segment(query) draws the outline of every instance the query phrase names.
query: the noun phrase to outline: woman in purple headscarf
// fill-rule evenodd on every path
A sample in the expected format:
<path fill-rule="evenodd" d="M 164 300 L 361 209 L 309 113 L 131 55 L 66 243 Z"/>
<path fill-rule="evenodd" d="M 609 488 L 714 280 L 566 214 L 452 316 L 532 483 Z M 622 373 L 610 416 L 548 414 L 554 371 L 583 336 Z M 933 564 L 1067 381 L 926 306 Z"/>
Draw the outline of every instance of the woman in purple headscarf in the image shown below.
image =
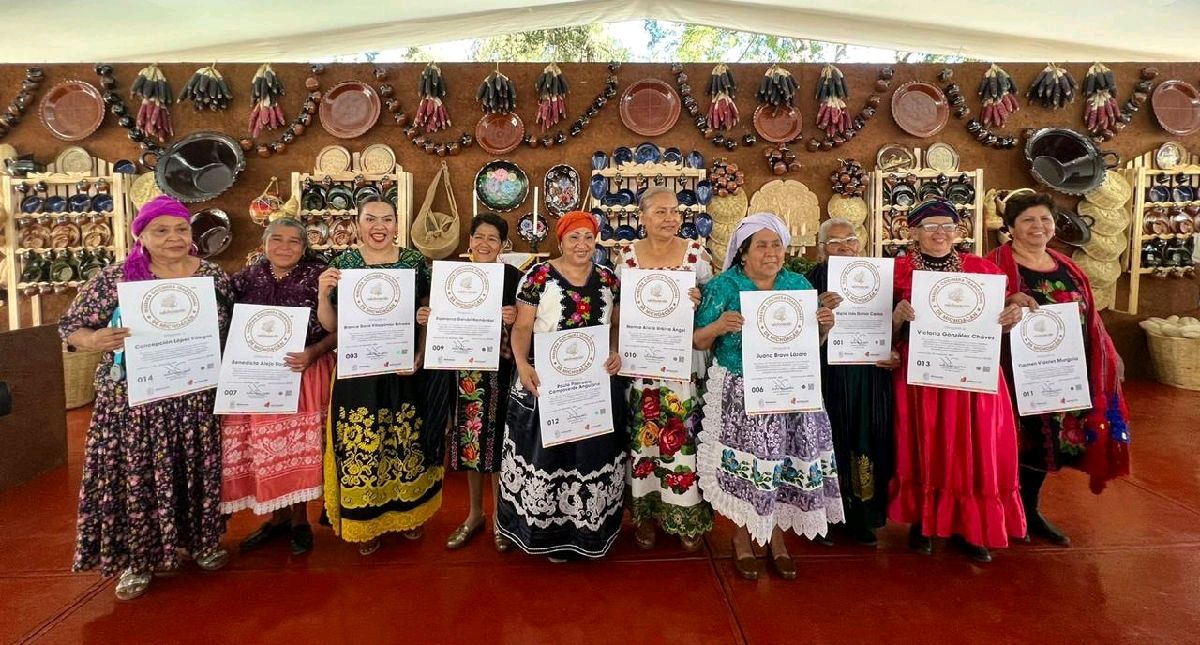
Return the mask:
<path fill-rule="evenodd" d="M 103 576 L 122 574 L 115 590 L 119 600 L 133 599 L 146 591 L 154 573 L 175 570 L 180 564 L 179 549 L 184 550 L 204 570 L 220 569 L 229 559 L 218 543 L 225 526 L 220 513 L 222 451 L 220 425 L 212 413 L 215 393 L 211 390 L 129 407 L 122 357 L 117 354 L 130 332 L 121 326 L 117 284 L 142 280 L 208 277 L 214 279 L 222 332 L 229 322 L 230 280 L 219 266 L 195 257 L 188 212 L 180 201 L 162 195 L 143 206 L 130 227 L 137 241 L 126 260 L 105 269 L 83 286 L 59 325 L 60 336 L 69 344 L 84 350 L 105 352 L 95 376 L 96 401 L 85 447 L 73 570 L 82 571 L 99 567 Z"/>
<path fill-rule="evenodd" d="M 709 371 L 698 443 L 699 485 L 712 508 L 738 525 L 733 541 L 735 569 L 745 578 L 756 579 L 759 571 L 750 541 L 770 545 L 770 558 L 777 572 L 786 579 L 794 579 L 798 572 L 784 545 L 783 531 L 791 530 L 810 538 L 825 534 L 829 523 L 843 522 L 844 516 L 829 420 L 825 412 L 747 415 L 743 393 L 740 293 L 750 291 L 813 289 L 809 282 L 801 275 L 782 268 L 790 236 L 784 223 L 772 213 L 757 213 L 742 220 L 730 240 L 723 272 L 704 287 L 702 300 L 695 318 L 694 347 L 713 351 L 714 361 Z M 822 306 L 816 316 L 822 335 L 833 326 L 833 312 Z"/>

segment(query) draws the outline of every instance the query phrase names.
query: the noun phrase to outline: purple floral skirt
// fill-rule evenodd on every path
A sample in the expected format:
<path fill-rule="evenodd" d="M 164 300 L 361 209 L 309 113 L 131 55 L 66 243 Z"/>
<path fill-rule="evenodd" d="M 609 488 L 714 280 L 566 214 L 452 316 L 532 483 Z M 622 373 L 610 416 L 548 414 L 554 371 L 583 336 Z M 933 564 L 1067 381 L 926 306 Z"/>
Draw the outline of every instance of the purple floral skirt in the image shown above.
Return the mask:
<path fill-rule="evenodd" d="M 775 526 L 810 538 L 825 534 L 828 524 L 845 521 L 829 420 L 825 412 L 747 415 L 744 406 L 742 378 L 715 363 L 708 373 L 707 391 L 704 396 L 704 417 L 698 439 L 699 483 L 705 498 L 717 512 L 748 530 L 752 538 L 761 545 L 767 543 Z"/>

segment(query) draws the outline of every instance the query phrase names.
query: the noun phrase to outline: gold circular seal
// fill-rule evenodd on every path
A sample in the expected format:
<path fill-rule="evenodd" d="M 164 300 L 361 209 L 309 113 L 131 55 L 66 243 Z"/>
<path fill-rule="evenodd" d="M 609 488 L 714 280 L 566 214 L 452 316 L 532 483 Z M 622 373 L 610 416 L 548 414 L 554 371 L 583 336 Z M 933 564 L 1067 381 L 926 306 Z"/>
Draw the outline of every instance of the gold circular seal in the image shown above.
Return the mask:
<path fill-rule="evenodd" d="M 1020 335 L 1022 343 L 1031 350 L 1039 353 L 1051 351 L 1058 347 L 1063 341 L 1065 337 L 1065 324 L 1057 313 L 1042 309 L 1030 312 L 1022 322 Z"/>
<path fill-rule="evenodd" d="M 636 283 L 634 292 L 636 305 L 641 312 L 652 318 L 662 318 L 668 316 L 680 302 L 681 296 L 678 284 L 673 280 L 660 274 L 653 274 L 644 277 Z"/>
<path fill-rule="evenodd" d="M 842 294 L 846 299 L 855 304 L 863 304 L 871 301 L 879 293 L 881 281 L 879 273 L 874 264 L 860 260 L 849 263 L 841 274 L 840 286 Z"/>
<path fill-rule="evenodd" d="M 267 309 L 254 314 L 247 323 L 245 331 L 245 339 L 249 347 L 256 351 L 268 353 L 277 351 L 286 345 L 293 333 L 291 319 L 282 312 L 271 309 Z"/>
<path fill-rule="evenodd" d="M 975 320 L 983 313 L 986 303 L 983 291 L 977 283 L 963 276 L 948 276 L 939 280 L 933 287 L 929 296 L 929 302 L 935 315 L 945 322 L 953 324 L 966 324 Z"/>
<path fill-rule="evenodd" d="M 564 376 L 576 376 L 587 370 L 595 358 L 596 349 L 590 335 L 580 332 L 563 335 L 552 344 L 549 352 L 552 368 Z"/>
<path fill-rule="evenodd" d="M 169 283 L 152 288 L 143 296 L 141 306 L 142 316 L 155 328 L 165 331 L 176 331 L 189 325 L 197 318 L 200 306 L 198 297 L 193 290 L 178 284 Z"/>
<path fill-rule="evenodd" d="M 489 294 L 489 284 L 485 273 L 478 268 L 470 265 L 466 265 L 455 269 L 451 272 L 447 280 L 445 291 L 448 300 L 457 307 L 465 309 L 473 309 L 483 304 Z"/>
<path fill-rule="evenodd" d="M 800 304 L 794 297 L 784 294 L 777 294 L 767 298 L 759 308 L 756 323 L 761 334 L 770 341 L 777 344 L 782 344 L 790 342 L 798 337 L 804 330 L 805 321 Z"/>
<path fill-rule="evenodd" d="M 400 288 L 398 280 L 384 273 L 370 273 L 363 277 L 355 287 L 353 295 L 356 306 L 369 315 L 382 315 L 390 312 L 398 306 L 400 298 Z"/>

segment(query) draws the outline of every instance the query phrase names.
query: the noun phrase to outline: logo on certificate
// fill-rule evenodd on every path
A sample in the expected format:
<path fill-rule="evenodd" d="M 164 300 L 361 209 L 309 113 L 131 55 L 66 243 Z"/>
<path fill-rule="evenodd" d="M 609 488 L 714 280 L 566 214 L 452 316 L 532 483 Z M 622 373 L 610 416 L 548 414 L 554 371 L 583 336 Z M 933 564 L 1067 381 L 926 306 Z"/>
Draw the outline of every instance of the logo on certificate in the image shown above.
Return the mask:
<path fill-rule="evenodd" d="M 592 364 L 595 358 L 595 347 L 590 337 L 583 333 L 562 335 L 551 346 L 550 353 L 551 367 L 564 376 L 576 376 L 586 371 Z"/>
<path fill-rule="evenodd" d="M 258 352 L 268 353 L 277 351 L 286 345 L 292 336 L 292 327 L 290 318 L 278 310 L 264 310 L 253 315 L 248 322 L 245 329 L 245 339 L 249 347 Z"/>
<path fill-rule="evenodd" d="M 642 278 L 637 284 L 634 291 L 636 305 L 641 312 L 652 318 L 663 318 L 671 314 L 679 304 L 681 296 L 679 287 L 676 282 L 662 275 L 650 275 Z"/>
<path fill-rule="evenodd" d="M 1048 352 L 1053 350 L 1061 344 L 1065 337 L 1065 325 L 1057 313 L 1045 310 L 1031 311 L 1021 324 L 1020 336 L 1024 345 L 1031 350 L 1037 352 Z"/>
<path fill-rule="evenodd" d="M 871 263 L 862 261 L 856 261 L 848 264 L 842 273 L 840 283 L 841 291 L 845 298 L 855 304 L 865 304 L 874 299 L 879 292 L 881 280 L 876 266 Z"/>
<path fill-rule="evenodd" d="M 758 311 L 757 320 L 757 326 L 761 334 L 772 343 L 781 344 L 788 343 L 800 336 L 804 328 L 804 318 L 799 302 L 792 297 L 784 294 L 777 294 L 765 299 Z"/>
<path fill-rule="evenodd" d="M 968 278 L 960 276 L 951 276 L 939 280 L 933 287 L 929 296 L 931 308 L 936 316 L 945 322 L 953 324 L 965 324 L 974 321 L 983 313 L 986 303 L 983 291 L 978 284 Z"/>
<path fill-rule="evenodd" d="M 489 284 L 485 274 L 479 269 L 469 265 L 454 269 L 448 277 L 445 290 L 448 300 L 457 307 L 464 309 L 470 309 L 480 306 L 488 296 Z"/>
<path fill-rule="evenodd" d="M 141 309 L 144 319 L 158 329 L 165 331 L 174 331 L 186 327 L 197 318 L 199 311 L 199 299 L 193 290 L 177 284 L 168 283 L 153 288 L 142 297 Z"/>
<path fill-rule="evenodd" d="M 389 313 L 398 306 L 400 298 L 400 288 L 398 280 L 386 274 L 380 273 L 369 273 L 360 280 L 355 286 L 353 295 L 356 306 L 365 313 L 376 316 Z"/>

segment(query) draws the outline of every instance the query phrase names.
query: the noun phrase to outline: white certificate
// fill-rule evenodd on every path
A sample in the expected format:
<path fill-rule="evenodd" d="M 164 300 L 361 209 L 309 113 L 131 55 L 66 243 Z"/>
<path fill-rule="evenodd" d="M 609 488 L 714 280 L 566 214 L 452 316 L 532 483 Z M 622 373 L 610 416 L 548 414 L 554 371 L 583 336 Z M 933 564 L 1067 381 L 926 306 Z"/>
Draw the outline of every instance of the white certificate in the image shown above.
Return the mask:
<path fill-rule="evenodd" d="M 236 304 L 233 310 L 230 331 L 222 360 L 214 414 L 273 414 L 298 412 L 301 373 L 293 371 L 285 362 L 286 354 L 304 351 L 311 309 L 304 307 L 283 307 Z"/>
<path fill-rule="evenodd" d="M 694 272 L 626 268 L 622 274 L 619 331 L 619 344 L 622 360 L 620 374 L 624 376 L 655 378 L 669 380 L 690 381 L 692 372 L 694 308 L 687 292 L 696 285 Z"/>
<path fill-rule="evenodd" d="M 834 311 L 836 323 L 827 336 L 827 358 L 829 364 L 872 364 L 890 358 L 892 341 L 893 277 L 894 260 L 890 258 L 865 258 L 834 256 L 828 259 L 828 290 L 841 296 L 843 301 Z"/>
<path fill-rule="evenodd" d="M 538 404 L 542 442 L 545 447 L 576 441 L 613 432 L 614 428 L 610 385 L 611 379 L 604 366 L 609 354 L 609 325 L 600 325 L 534 335 L 534 364 L 539 380 Z"/>
<path fill-rule="evenodd" d="M 1001 328 L 998 319 L 1004 307 L 1006 278 L 1002 275 L 914 271 L 912 281 L 912 304 L 917 318 L 910 323 L 907 384 L 989 393 L 995 393 L 998 389 Z"/>
<path fill-rule="evenodd" d="M 214 280 L 210 276 L 178 279 L 125 282 L 118 284 L 118 296 L 123 323 L 131 332 L 125 343 L 125 353 L 129 406 L 133 406 L 217 387 L 220 362 L 220 332 Z"/>
<path fill-rule="evenodd" d="M 1023 319 L 1010 332 L 1010 344 L 1014 384 L 1019 414 L 1023 416 L 1088 409 L 1092 406 L 1087 368 L 1087 363 L 1078 302 L 1044 305 L 1036 311 L 1026 309 Z"/>
<path fill-rule="evenodd" d="M 411 372 L 414 366 L 415 336 L 415 269 L 346 269 L 341 271 L 338 287 L 338 347 L 337 378 L 341 379 L 395 372 Z"/>
<path fill-rule="evenodd" d="M 426 332 L 424 365 L 430 369 L 497 371 L 499 367 L 504 277 L 504 265 L 499 263 L 482 263 L 434 261 L 432 271 L 432 286 L 430 298 L 430 315 Z"/>
<path fill-rule="evenodd" d="M 816 411 L 823 409 L 820 378 L 819 333 L 816 319 L 817 295 L 814 290 L 792 290 L 788 291 L 757 291 L 740 293 L 742 314 L 744 318 L 742 333 L 743 394 L 747 415 Z"/>

